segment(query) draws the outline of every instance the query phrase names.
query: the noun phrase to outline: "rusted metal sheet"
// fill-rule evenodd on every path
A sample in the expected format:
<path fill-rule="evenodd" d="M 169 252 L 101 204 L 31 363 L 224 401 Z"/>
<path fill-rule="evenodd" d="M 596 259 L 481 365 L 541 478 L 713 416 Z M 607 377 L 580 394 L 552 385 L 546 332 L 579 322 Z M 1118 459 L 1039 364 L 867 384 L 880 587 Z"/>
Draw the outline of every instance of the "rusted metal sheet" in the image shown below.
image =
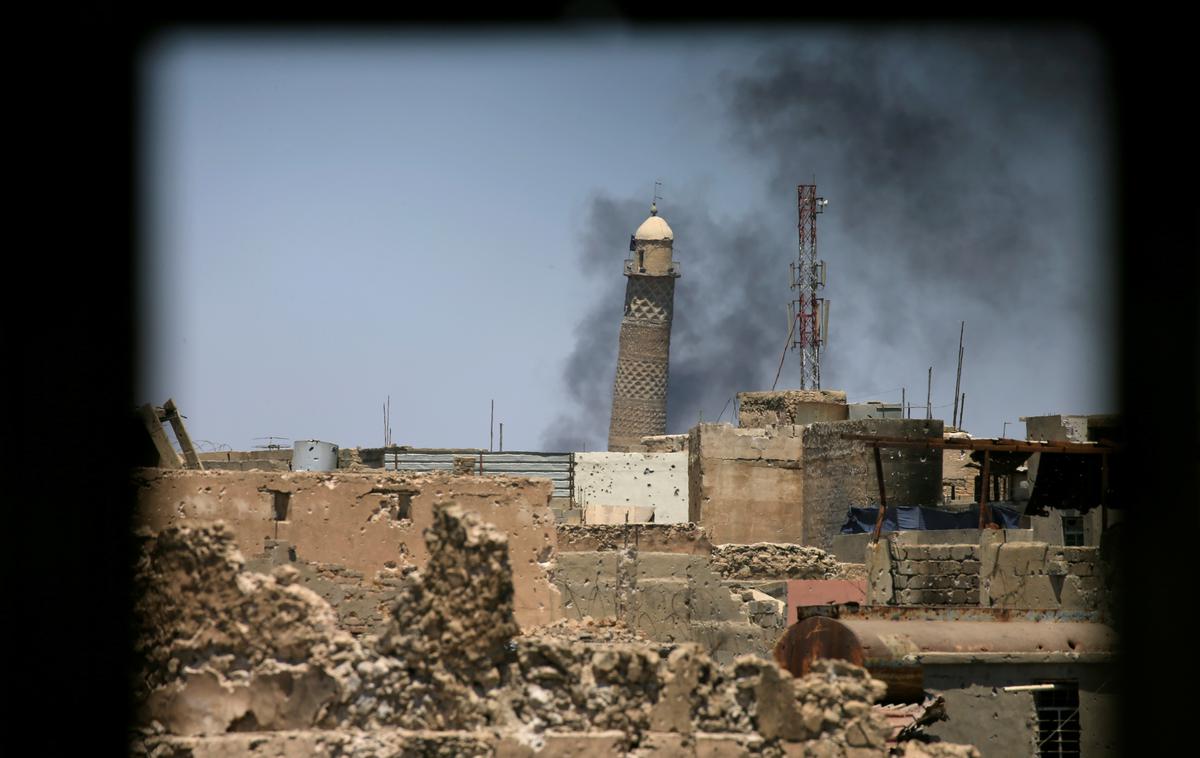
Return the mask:
<path fill-rule="evenodd" d="M 923 671 L 920 664 L 902 661 L 870 659 L 855 633 L 847 625 L 828 617 L 814 616 L 792 625 L 777 643 L 773 651 L 776 662 L 798 678 L 810 672 L 814 661 L 821 659 L 840 659 L 866 667 L 874 677 L 884 682 L 889 688 L 884 700 L 893 702 L 919 700 L 924 696 Z"/>
<path fill-rule="evenodd" d="M 837 659 L 849 661 L 858 665 L 864 665 L 863 651 L 854 634 L 843 623 L 827 617 L 815 616 L 792 625 L 776 644 L 773 652 L 776 662 L 797 677 L 809 673 L 813 661 L 820 659 Z"/>

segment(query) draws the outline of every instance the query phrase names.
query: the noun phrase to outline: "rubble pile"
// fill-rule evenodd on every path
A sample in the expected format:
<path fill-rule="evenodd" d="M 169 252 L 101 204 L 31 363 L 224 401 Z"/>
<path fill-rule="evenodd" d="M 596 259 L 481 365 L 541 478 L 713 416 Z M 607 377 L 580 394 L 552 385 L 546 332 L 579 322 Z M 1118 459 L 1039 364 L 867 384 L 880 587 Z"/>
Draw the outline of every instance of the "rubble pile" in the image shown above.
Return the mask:
<path fill-rule="evenodd" d="M 840 564 L 833 556 L 818 548 L 791 544 L 771 543 L 717 545 L 713 547 L 712 560 L 712 569 L 727 579 L 823 579 L 836 578 L 841 575 Z"/>
<path fill-rule="evenodd" d="M 525 631 L 523 636 L 545 638 L 594 644 L 621 642 L 650 642 L 641 630 L 632 629 L 621 619 L 606 617 L 595 619 L 589 616 L 579 619 L 563 618 L 551 623 Z"/>
<path fill-rule="evenodd" d="M 293 585 L 296 569 L 283 567 L 272 576 L 242 572 L 243 558 L 234 546 L 232 535 L 222 524 L 201 528 L 175 527 L 153 536 L 140 535 L 144 540 L 133 580 L 136 597 L 133 650 L 136 662 L 134 692 L 142 722 L 182 735 L 222 732 L 301 728 L 321 719 L 326 705 L 344 692 L 344 684 L 336 671 L 343 661 L 363 658 L 364 652 L 350 634 L 337 628 L 335 615 L 329 605 L 309 589 Z"/>
<path fill-rule="evenodd" d="M 726 667 L 714 662 L 698 644 L 660 645 L 639 640 L 620 623 L 585 621 L 551 624 L 530 635 L 520 635 L 513 618 L 511 573 L 505 536 L 455 504 L 439 507 L 426 537 L 431 556 L 427 567 L 404 577 L 388 628 L 372 646 L 337 628 L 332 610 L 318 595 L 294 583 L 296 570 L 286 565 L 269 575 L 248 573 L 225 527 L 172 528 L 145 538 L 137 568 L 139 734 L 132 751 L 157 756 L 236 753 L 250 745 L 322 755 L 383 751 L 426 755 L 493 755 L 499 743 L 530 753 L 571 734 L 611 740 L 617 751 L 654 755 L 664 735 L 689 744 L 709 734 L 737 740 L 763 755 L 783 755 L 783 743 L 804 743 L 804 755 L 886 755 L 889 724 L 870 707 L 886 688 L 861 668 L 839 661 L 817 662 L 810 674 L 798 680 L 768 660 L 743 655 Z M 258 742 L 246 742 L 241 732 L 253 732 Z"/>
<path fill-rule="evenodd" d="M 668 552 L 692 552 L 698 554 L 708 554 L 711 549 L 705 530 L 697 524 L 691 523 L 654 524 L 640 523 L 605 525 L 601 524 L 581 525 L 557 524 L 558 546 L 559 551 L 613 551 L 632 548 L 648 552 L 669 548 Z M 679 546 L 689 546 L 685 550 Z"/>

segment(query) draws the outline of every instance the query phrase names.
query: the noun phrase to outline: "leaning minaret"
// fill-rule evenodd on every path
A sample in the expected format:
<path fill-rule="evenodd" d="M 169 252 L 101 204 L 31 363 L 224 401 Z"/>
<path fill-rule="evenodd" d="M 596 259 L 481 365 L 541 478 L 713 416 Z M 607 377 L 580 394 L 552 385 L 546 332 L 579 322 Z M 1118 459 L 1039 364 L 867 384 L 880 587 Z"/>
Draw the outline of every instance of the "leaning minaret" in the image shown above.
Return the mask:
<path fill-rule="evenodd" d="M 679 275 L 677 263 L 672 260 L 673 234 L 667 223 L 657 215 L 657 207 L 652 203 L 650 217 L 637 229 L 630 242 L 631 258 L 625 261 L 624 273 L 627 279 L 623 320 L 621 326 L 608 447 L 609 451 L 622 452 L 637 450 L 642 436 L 666 434 L 666 421 L 669 350 L 675 280 Z"/>

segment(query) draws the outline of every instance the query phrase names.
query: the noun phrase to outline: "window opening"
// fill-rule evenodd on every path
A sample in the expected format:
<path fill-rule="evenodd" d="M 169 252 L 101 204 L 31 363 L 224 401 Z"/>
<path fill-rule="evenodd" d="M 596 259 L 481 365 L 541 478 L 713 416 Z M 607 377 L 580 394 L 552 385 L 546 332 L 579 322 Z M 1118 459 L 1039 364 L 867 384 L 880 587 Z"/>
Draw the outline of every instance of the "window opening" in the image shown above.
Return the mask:
<path fill-rule="evenodd" d="M 1083 517 L 1079 516 L 1062 516 L 1063 536 L 1063 544 L 1066 546 L 1080 546 L 1084 545 L 1084 530 Z"/>
<path fill-rule="evenodd" d="M 1037 755 L 1043 758 L 1078 758 L 1080 754 L 1080 728 L 1078 686 L 1077 682 L 1060 682 L 1051 682 L 1055 686 L 1051 689 L 1033 692 L 1037 721 Z"/>

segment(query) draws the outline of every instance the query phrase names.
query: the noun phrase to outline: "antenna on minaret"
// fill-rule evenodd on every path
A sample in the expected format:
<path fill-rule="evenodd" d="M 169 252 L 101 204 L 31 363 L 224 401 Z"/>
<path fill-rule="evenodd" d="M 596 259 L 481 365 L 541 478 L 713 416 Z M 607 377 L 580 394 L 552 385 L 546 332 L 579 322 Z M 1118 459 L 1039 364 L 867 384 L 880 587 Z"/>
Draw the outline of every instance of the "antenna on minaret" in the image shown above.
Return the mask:
<path fill-rule="evenodd" d="M 658 194 L 658 190 L 662 185 L 662 181 L 656 181 L 652 198 L 652 202 L 650 210 L 652 216 L 657 215 L 657 208 L 656 201 L 659 199 L 663 199 L 661 195 Z"/>

